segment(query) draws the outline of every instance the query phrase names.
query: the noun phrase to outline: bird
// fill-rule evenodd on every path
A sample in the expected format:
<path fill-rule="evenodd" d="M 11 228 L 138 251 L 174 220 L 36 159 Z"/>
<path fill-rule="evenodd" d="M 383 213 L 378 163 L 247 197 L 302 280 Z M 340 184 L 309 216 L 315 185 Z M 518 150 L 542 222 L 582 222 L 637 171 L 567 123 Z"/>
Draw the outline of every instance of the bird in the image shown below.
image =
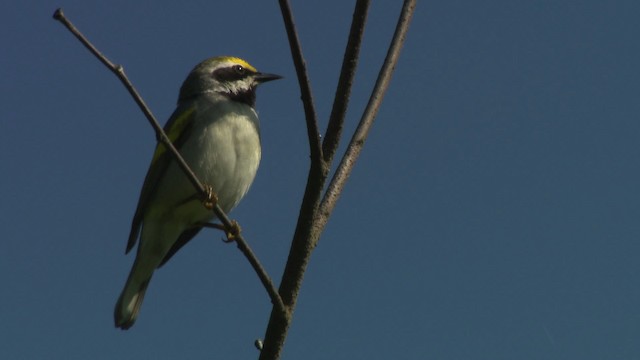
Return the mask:
<path fill-rule="evenodd" d="M 240 58 L 231 56 L 220 56 L 207 59 L 195 66 L 184 81 L 180 89 L 176 108 L 164 127 L 168 137 L 201 182 L 213 190 L 219 206 L 226 213 L 235 207 L 248 191 L 255 177 L 261 157 L 261 143 L 258 116 L 255 109 L 256 89 L 260 84 L 283 78 L 278 75 L 260 72 L 246 61 Z M 215 219 L 214 213 L 205 207 L 195 188 L 163 144 L 158 142 L 143 184 L 133 219 L 125 253 L 126 255 L 138 244 L 136 256 L 125 285 L 117 301 L 114 312 L 115 327 L 125 330 L 135 323 L 148 286 L 155 270 L 163 265 L 201 230 L 205 224 Z"/>

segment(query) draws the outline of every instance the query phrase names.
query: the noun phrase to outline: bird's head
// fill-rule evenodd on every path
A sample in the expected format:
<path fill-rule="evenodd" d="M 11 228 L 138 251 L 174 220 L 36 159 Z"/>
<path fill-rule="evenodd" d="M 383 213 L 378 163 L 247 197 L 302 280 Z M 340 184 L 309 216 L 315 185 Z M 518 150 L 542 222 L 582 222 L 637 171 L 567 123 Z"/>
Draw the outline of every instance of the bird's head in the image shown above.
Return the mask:
<path fill-rule="evenodd" d="M 214 93 L 229 97 L 232 100 L 245 103 L 253 107 L 255 103 L 255 91 L 257 86 L 262 83 L 273 80 L 280 79 L 281 76 L 273 74 L 262 73 L 244 60 L 236 57 L 222 56 L 208 59 L 200 63 L 193 69 L 184 82 L 180 91 L 179 102 L 185 101 L 203 94 L 210 93 Z"/>

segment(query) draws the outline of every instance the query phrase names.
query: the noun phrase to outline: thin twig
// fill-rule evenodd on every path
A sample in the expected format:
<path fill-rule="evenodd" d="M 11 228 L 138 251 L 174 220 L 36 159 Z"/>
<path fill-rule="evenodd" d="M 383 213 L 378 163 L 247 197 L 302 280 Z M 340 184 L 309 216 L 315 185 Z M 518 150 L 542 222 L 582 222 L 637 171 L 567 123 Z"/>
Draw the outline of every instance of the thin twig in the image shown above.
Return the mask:
<path fill-rule="evenodd" d="M 310 245 L 311 231 L 315 215 L 321 199 L 322 191 L 329 173 L 329 168 L 323 159 L 321 141 L 306 65 L 302 52 L 290 5 L 288 0 L 279 0 L 282 15 L 300 88 L 307 126 L 311 162 L 306 186 L 288 259 L 280 286 L 280 295 L 288 308 L 292 308 L 295 304 L 295 299 L 292 295 L 296 291 L 290 291 L 300 285 L 301 275 L 306 267 L 306 263 L 298 263 L 299 260 L 308 260 L 311 250 Z M 288 321 L 285 317 L 275 317 Z"/>
<path fill-rule="evenodd" d="M 239 249 L 248 260 L 256 272 L 268 292 L 271 299 L 279 299 L 280 304 L 274 303 L 275 307 L 284 313 L 288 313 L 288 311 L 282 302 L 281 298 L 267 273 L 266 269 L 262 265 L 255 254 L 247 243 L 240 234 L 234 234 L 232 241 L 236 243 Z M 218 224 L 207 223 L 202 225 L 205 227 L 227 231 L 226 227 L 221 228 Z"/>
<path fill-rule="evenodd" d="M 318 164 L 322 158 L 322 149 L 319 128 L 309 79 L 306 67 L 306 63 L 303 57 L 300 42 L 296 31 L 290 6 L 288 0 L 279 0 L 281 11 L 289 41 L 291 51 L 301 91 L 301 97 L 304 107 L 312 162 L 312 166 L 317 160 Z"/>
<path fill-rule="evenodd" d="M 354 78 L 358 61 L 370 0 L 358 0 L 355 7 L 348 41 L 344 55 L 340 76 L 334 99 L 332 110 L 323 142 L 323 156 L 326 163 L 331 164 L 340 140 Z"/>
<path fill-rule="evenodd" d="M 330 182 L 320 205 L 318 212 L 320 226 L 324 227 L 350 174 L 361 151 L 370 129 L 376 116 L 390 81 L 393 72 L 397 63 L 401 49 L 404 43 L 414 9 L 416 4 L 416 0 L 405 0 L 401 12 L 392 41 L 366 108 L 343 157 L 333 177 Z"/>
<path fill-rule="evenodd" d="M 187 176 L 200 195 L 204 197 L 205 192 L 205 188 L 176 149 L 153 114 L 126 75 L 122 66 L 115 64 L 105 57 L 65 16 L 62 9 L 57 9 L 53 15 L 54 19 L 59 21 L 101 62 L 112 72 L 119 78 L 136 103 L 138 104 L 145 116 L 155 130 L 158 140 L 166 146 L 173 155 L 178 164 Z"/>
<path fill-rule="evenodd" d="M 321 199 L 322 191 L 329 172 L 329 168 L 322 155 L 322 145 L 308 76 L 305 63 L 288 0 L 279 0 L 282 15 L 298 79 L 306 120 L 311 162 L 304 194 L 288 258 L 279 289 L 279 293 L 290 312 L 284 313 L 273 309 L 271 313 L 259 359 L 276 359 L 280 356 L 292 317 L 292 313 L 312 249 L 311 245 L 320 232 L 314 231 L 314 218 Z"/>
<path fill-rule="evenodd" d="M 108 59 L 67 19 L 61 9 L 57 9 L 54 13 L 53 18 L 59 21 L 101 62 L 118 77 L 136 102 L 155 131 L 157 139 L 167 148 L 191 182 L 196 190 L 204 200 L 208 194 L 205 187 L 199 180 L 170 140 L 140 95 L 126 75 L 122 66 L 115 64 Z M 238 234 L 234 238 L 242 252 L 247 258 L 259 277 L 269 295 L 274 306 L 280 311 L 287 314 L 287 309 L 278 293 L 274 284 L 242 236 Z M 216 203 L 213 209 L 216 216 L 223 224 L 227 232 L 234 228 L 234 224 Z"/>

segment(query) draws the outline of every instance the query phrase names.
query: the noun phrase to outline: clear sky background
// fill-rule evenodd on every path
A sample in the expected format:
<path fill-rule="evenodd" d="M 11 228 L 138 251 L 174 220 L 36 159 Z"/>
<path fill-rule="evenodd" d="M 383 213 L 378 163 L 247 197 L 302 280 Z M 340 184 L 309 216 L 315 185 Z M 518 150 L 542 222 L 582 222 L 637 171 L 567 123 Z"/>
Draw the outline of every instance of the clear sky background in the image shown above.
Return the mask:
<path fill-rule="evenodd" d="M 640 359 L 640 41 L 640 3 L 634 0 L 420 1 L 393 81 L 362 155 L 309 266 L 282 359 Z M 51 16 L 58 6 L 113 61 L 122 65 L 158 118 L 164 123 L 174 109 L 180 84 L 194 65 L 209 56 L 230 54 L 245 58 L 260 70 L 284 75 L 285 79 L 259 88 L 257 105 L 262 121 L 263 161 L 253 188 L 232 215 L 276 282 L 280 282 L 308 170 L 308 146 L 299 92 L 277 1 L 60 1 L 14 1 L 4 5 L 0 37 L 0 165 L 0 217 L 2 244 L 0 251 L 0 359 L 250 359 L 259 356 L 252 341 L 263 336 L 272 306 L 256 275 L 234 245 L 222 244 L 220 233 L 204 231 L 154 276 L 137 323 L 127 332 L 113 328 L 112 310 L 134 258 L 123 254 L 131 220 L 154 146 L 154 133 L 122 85 Z M 353 9 L 351 1 L 292 1 L 322 128 L 326 127 Z M 346 129 L 358 122 L 394 29 L 400 1 L 376 1 L 371 8 Z"/>

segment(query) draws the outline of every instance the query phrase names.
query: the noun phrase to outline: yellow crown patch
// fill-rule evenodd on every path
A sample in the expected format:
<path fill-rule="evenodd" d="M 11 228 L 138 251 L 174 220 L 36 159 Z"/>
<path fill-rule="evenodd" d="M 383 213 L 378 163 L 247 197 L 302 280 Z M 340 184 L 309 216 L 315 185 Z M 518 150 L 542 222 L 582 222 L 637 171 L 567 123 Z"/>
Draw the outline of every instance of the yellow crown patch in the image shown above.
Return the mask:
<path fill-rule="evenodd" d="M 255 68 L 246 61 L 242 59 L 237 57 L 227 56 L 219 56 L 221 57 L 216 57 L 211 59 L 211 61 L 220 62 L 229 62 L 240 65 L 249 70 L 253 72 L 257 72 L 257 69 Z"/>

